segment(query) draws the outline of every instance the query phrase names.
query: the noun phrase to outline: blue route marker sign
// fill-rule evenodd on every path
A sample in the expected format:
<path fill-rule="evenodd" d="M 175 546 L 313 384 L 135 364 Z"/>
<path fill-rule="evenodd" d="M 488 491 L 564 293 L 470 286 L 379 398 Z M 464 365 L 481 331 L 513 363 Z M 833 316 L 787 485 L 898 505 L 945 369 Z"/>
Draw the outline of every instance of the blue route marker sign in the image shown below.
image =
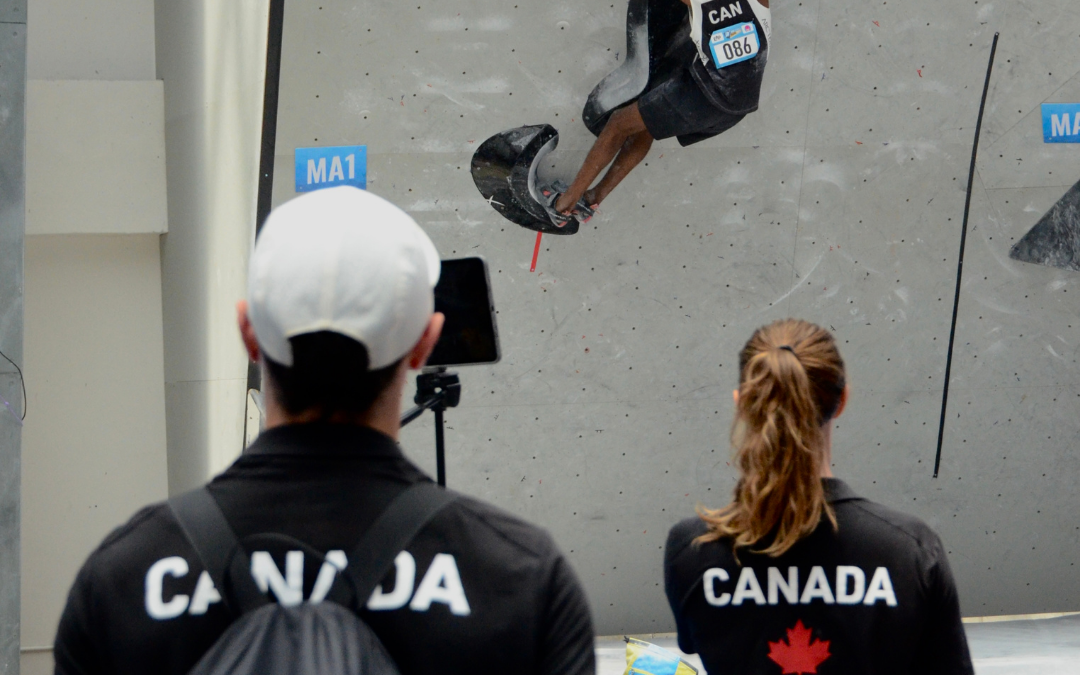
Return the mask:
<path fill-rule="evenodd" d="M 1080 103 L 1074 104 L 1042 104 L 1042 111 L 1044 138 L 1044 143 L 1080 143 Z"/>
<path fill-rule="evenodd" d="M 344 146 L 301 148 L 295 148 L 295 192 L 305 192 L 345 185 L 366 189 L 367 167 L 367 148 L 363 145 L 357 146 Z"/>

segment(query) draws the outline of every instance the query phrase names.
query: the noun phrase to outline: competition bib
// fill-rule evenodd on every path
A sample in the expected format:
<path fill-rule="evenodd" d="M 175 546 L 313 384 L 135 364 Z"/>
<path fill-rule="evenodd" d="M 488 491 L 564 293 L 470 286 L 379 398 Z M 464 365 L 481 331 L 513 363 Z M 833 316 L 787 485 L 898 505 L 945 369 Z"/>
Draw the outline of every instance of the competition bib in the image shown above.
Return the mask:
<path fill-rule="evenodd" d="M 719 69 L 750 59 L 758 55 L 760 48 L 760 40 L 756 26 L 751 22 L 745 22 L 716 31 L 712 34 L 709 44 L 715 66 Z"/>
<path fill-rule="evenodd" d="M 757 0 L 690 0 L 690 10 L 691 38 L 697 47 L 701 61 L 718 69 L 723 69 L 759 56 L 771 38 L 771 11 Z"/>

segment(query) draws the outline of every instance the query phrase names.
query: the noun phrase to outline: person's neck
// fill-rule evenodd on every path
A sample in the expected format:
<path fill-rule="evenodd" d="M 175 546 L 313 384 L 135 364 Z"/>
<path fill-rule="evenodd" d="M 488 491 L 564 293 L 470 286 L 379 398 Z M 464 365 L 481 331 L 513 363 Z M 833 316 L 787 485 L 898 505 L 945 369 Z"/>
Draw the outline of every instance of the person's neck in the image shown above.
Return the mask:
<path fill-rule="evenodd" d="M 317 409 L 308 410 L 295 414 L 288 412 L 280 403 L 276 392 L 264 376 L 264 395 L 265 429 L 298 424 L 327 423 L 367 427 L 379 432 L 397 442 L 400 431 L 401 400 L 404 383 L 404 377 L 396 378 L 382 393 L 368 410 L 362 413 L 353 414 L 339 413 L 326 417 Z"/>
<path fill-rule="evenodd" d="M 831 421 L 824 426 L 822 437 L 823 447 L 823 459 L 821 473 L 821 478 L 835 478 L 832 470 L 831 451 L 831 441 L 833 422 Z"/>
<path fill-rule="evenodd" d="M 338 413 L 327 417 L 322 415 L 320 411 L 315 410 L 307 411 L 296 415 L 281 411 L 277 414 L 272 414 L 267 404 L 268 409 L 266 416 L 265 429 L 290 425 L 322 423 L 359 426 L 369 428 L 379 432 L 396 441 L 400 430 L 400 422 L 398 417 L 384 414 L 379 411 L 371 411 L 361 414 L 352 414 Z"/>

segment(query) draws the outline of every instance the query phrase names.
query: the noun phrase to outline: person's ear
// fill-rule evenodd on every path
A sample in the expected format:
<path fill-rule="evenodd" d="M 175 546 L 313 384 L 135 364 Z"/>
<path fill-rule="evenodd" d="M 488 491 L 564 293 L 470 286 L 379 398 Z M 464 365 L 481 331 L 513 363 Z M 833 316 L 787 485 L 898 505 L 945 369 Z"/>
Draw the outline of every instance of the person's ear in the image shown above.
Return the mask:
<path fill-rule="evenodd" d="M 740 390 L 737 389 L 733 390 L 733 400 L 737 408 L 739 401 L 739 391 Z"/>
<path fill-rule="evenodd" d="M 248 316 L 248 308 L 246 300 L 240 300 L 236 305 L 240 335 L 246 351 L 251 361 L 256 363 L 259 361 L 260 351 L 254 329 Z"/>
<path fill-rule="evenodd" d="M 844 411 L 849 397 L 849 386 L 845 385 L 845 387 L 841 394 L 837 409 L 833 417 L 834 420 L 839 418 Z"/>
<path fill-rule="evenodd" d="M 430 319 L 423 335 L 406 357 L 406 362 L 409 369 L 416 370 L 423 368 L 439 340 L 446 317 L 441 312 L 435 312 Z"/>

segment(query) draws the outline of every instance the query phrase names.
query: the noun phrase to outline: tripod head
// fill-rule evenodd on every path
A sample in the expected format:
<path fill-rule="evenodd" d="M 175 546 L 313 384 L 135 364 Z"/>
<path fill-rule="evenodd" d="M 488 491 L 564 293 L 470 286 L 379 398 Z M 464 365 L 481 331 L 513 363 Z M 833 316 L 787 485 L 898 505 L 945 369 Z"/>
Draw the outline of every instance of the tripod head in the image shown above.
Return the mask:
<path fill-rule="evenodd" d="M 415 407 L 404 414 L 401 419 L 401 426 L 405 426 L 416 419 L 426 410 L 430 409 L 440 414 L 450 407 L 455 407 L 460 403 L 461 389 L 460 379 L 456 373 L 446 372 L 446 368 L 440 367 L 430 372 L 423 372 L 417 376 L 417 386 L 414 398 Z"/>
<path fill-rule="evenodd" d="M 414 400 L 417 406 L 404 414 L 401 420 L 401 427 L 418 418 L 426 409 L 431 409 L 435 414 L 437 477 L 439 485 L 445 486 L 445 449 L 443 427 L 443 414 L 448 407 L 455 407 L 460 403 L 461 386 L 458 374 L 447 372 L 445 367 L 438 367 L 428 372 L 424 372 L 417 376 L 417 388 Z"/>
<path fill-rule="evenodd" d="M 439 368 L 432 372 L 424 372 L 417 376 L 417 390 L 413 401 L 418 405 L 423 406 L 424 402 L 434 398 L 439 399 L 435 405 L 441 405 L 445 408 L 457 406 L 460 402 L 461 390 L 460 379 L 456 373 L 446 372 L 446 368 Z"/>

